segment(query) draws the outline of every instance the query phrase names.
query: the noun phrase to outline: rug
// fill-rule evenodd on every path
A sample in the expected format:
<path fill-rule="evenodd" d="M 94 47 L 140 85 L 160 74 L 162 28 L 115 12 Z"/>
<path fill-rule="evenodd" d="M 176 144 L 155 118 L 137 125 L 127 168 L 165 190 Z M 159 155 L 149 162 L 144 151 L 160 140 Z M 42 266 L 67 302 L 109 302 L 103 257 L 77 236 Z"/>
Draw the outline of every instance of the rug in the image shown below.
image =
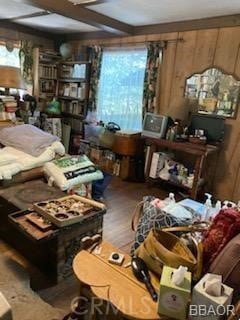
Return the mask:
<path fill-rule="evenodd" d="M 63 316 L 61 311 L 52 307 L 41 299 L 30 287 L 29 281 L 29 277 L 27 273 L 18 263 L 11 259 L 0 254 L 0 290 L 3 294 L 12 308 L 13 316 L 13 320 L 60 320 Z"/>

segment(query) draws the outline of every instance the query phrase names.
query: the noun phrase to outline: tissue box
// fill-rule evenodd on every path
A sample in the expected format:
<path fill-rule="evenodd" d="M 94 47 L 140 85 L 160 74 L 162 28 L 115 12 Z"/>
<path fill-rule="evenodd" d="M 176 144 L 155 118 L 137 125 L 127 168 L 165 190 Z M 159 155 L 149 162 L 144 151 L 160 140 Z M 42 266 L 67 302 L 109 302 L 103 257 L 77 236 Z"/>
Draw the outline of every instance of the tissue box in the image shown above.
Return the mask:
<path fill-rule="evenodd" d="M 192 301 L 190 306 L 189 315 L 189 319 L 194 320 L 215 320 L 222 319 L 224 313 L 231 311 L 231 303 L 232 299 L 233 289 L 223 284 L 222 285 L 221 296 L 214 296 L 207 293 L 205 289 L 205 285 L 207 281 L 214 279 L 219 279 L 222 283 L 222 276 L 218 275 L 210 274 L 206 274 L 195 286 L 193 289 Z"/>
<path fill-rule="evenodd" d="M 158 310 L 159 314 L 165 315 L 172 318 L 183 320 L 185 320 L 187 315 L 187 310 L 189 303 L 190 299 L 191 287 L 191 273 L 186 271 L 183 283 L 179 286 L 172 284 L 172 274 L 175 269 L 164 265 L 161 277 L 159 298 L 158 305 Z"/>

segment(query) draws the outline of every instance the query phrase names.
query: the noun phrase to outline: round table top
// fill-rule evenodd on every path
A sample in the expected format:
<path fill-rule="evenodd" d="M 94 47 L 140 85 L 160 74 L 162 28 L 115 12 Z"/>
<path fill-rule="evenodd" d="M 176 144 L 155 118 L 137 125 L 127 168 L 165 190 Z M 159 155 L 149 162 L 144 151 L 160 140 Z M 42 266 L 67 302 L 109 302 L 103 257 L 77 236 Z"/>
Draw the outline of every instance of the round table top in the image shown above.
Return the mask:
<path fill-rule="evenodd" d="M 157 314 L 157 303 L 153 301 L 145 287 L 145 285 L 139 282 L 133 275 L 130 267 L 123 267 L 132 259 L 124 253 L 125 259 L 122 266 L 113 265 L 107 261 L 112 252 L 120 251 L 108 243 L 105 242 L 101 244 L 102 251 L 100 255 L 92 254 L 84 250 L 77 254 L 73 262 L 73 269 L 75 274 L 80 281 L 82 283 L 89 286 L 94 295 L 99 298 L 110 302 L 121 312 L 123 316 L 129 319 L 142 319 L 149 320 L 168 319 Z M 153 279 L 152 282 L 155 287 L 159 287 L 158 279 Z"/>

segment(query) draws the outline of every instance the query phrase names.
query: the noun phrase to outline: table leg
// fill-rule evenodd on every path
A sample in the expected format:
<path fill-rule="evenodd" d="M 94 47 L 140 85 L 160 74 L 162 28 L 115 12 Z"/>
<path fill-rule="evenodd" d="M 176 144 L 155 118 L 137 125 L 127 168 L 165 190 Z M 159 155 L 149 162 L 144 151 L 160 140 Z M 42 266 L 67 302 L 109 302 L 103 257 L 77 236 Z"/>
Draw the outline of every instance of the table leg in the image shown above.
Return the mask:
<path fill-rule="evenodd" d="M 147 147 L 151 148 L 149 150 L 148 157 L 149 158 L 145 160 L 147 160 L 146 171 L 146 178 L 150 177 L 149 176 L 151 164 L 153 154 L 156 150 L 156 148 L 157 150 L 156 145 L 152 144 L 151 145 Z"/>
<path fill-rule="evenodd" d="M 83 286 L 80 282 L 79 295 L 76 299 L 75 304 L 76 302 L 76 306 L 73 306 L 72 304 L 71 308 L 72 310 L 70 314 L 66 316 L 63 320 L 82 320 L 86 319 L 85 314 L 89 313 L 88 312 L 87 300 L 89 300 L 85 297 L 84 297 L 82 293 Z M 93 318 L 88 318 L 91 319 Z"/>
<path fill-rule="evenodd" d="M 199 180 L 201 176 L 203 164 L 204 159 L 204 155 L 202 156 L 198 156 L 195 163 L 194 174 L 194 178 L 193 185 L 191 191 L 191 198 L 195 200 L 197 197 L 198 190 L 198 186 Z"/>

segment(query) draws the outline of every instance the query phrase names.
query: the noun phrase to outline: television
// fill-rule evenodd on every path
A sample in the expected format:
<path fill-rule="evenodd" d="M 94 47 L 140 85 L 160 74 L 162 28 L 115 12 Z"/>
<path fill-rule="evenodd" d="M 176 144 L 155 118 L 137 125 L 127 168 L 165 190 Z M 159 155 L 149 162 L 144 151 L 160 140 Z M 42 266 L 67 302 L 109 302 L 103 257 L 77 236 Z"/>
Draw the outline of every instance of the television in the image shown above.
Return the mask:
<path fill-rule="evenodd" d="M 143 123 L 143 127 L 142 136 L 157 138 L 164 138 L 166 134 L 167 129 L 169 124 L 170 118 L 167 116 L 154 114 L 152 113 L 146 113 L 144 119 Z"/>
<path fill-rule="evenodd" d="M 213 115 L 197 114 L 193 114 L 191 117 L 191 121 L 189 129 L 189 134 L 194 135 L 197 129 L 198 130 L 203 130 L 208 142 L 211 143 L 215 143 L 223 141 L 224 137 L 225 125 L 225 118 L 218 116 Z"/>

